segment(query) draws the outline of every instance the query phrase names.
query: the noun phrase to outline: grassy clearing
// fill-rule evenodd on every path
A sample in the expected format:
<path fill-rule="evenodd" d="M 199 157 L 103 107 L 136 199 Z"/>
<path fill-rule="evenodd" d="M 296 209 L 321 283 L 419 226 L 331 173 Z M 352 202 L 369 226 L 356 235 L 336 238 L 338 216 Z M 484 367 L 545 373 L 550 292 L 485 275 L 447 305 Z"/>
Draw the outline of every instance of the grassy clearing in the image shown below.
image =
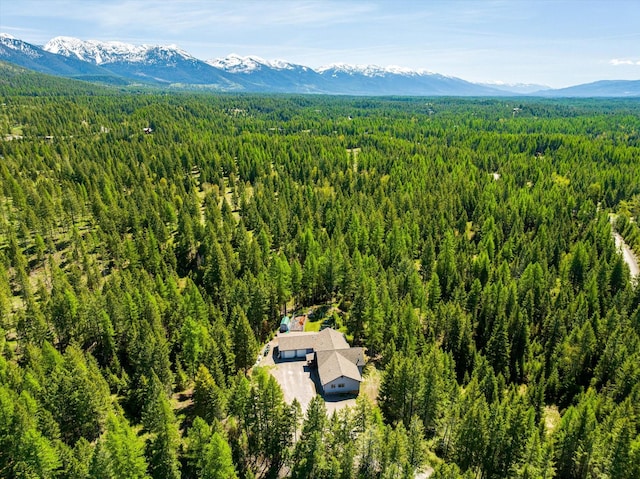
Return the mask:
<path fill-rule="evenodd" d="M 363 382 L 360 389 L 360 394 L 363 394 L 372 401 L 373 404 L 376 404 L 382 377 L 382 373 L 371 364 L 366 366 L 363 377 Z"/>
<path fill-rule="evenodd" d="M 346 151 L 349 156 L 353 155 L 353 170 L 356 174 L 358 172 L 358 168 L 357 157 L 361 150 L 361 148 L 350 148 L 346 149 Z"/>
<path fill-rule="evenodd" d="M 304 327 L 304 331 L 307 332 L 316 332 L 320 331 L 323 322 L 323 318 L 315 318 L 311 319 L 309 317 L 305 323 Z"/>
<path fill-rule="evenodd" d="M 317 332 L 326 328 L 333 328 L 341 332 L 346 335 L 348 341 L 353 340 L 347 334 L 347 328 L 344 322 L 344 313 L 334 305 L 323 304 L 314 306 L 309 309 L 308 319 L 305 323 L 304 332 Z"/>
<path fill-rule="evenodd" d="M 32 293 L 37 294 L 41 289 L 50 294 L 52 285 L 52 276 L 50 260 L 62 270 L 68 272 L 71 264 L 78 264 L 81 251 L 85 248 L 88 269 L 80 268 L 81 280 L 88 284 L 91 275 L 93 289 L 102 286 L 109 275 L 104 272 L 109 260 L 102 257 L 94 243 L 95 239 L 89 235 L 94 228 L 92 219 L 88 214 L 77 217 L 74 224 L 79 236 L 76 251 L 73 226 L 62 221 L 58 221 L 49 231 L 41 233 L 45 240 L 45 250 L 38 255 L 36 244 L 36 233 L 32 232 L 26 237 L 19 239 L 19 246 L 26 261 L 26 270 L 29 287 Z M 26 309 L 26 305 L 22 289 L 18 282 L 16 270 L 11 267 L 9 274 L 13 295 L 10 300 L 10 320 L 15 319 L 15 314 Z M 7 250 L 9 241 L 7 235 L 0 234 L 0 251 Z M 14 213 L 11 199 L 4 198 L 0 205 Z M 19 217 L 17 212 L 14 217 Z"/>
<path fill-rule="evenodd" d="M 346 150 L 348 154 L 353 154 L 355 158 L 357 156 L 359 152 L 360 154 L 361 148 L 357 147 L 355 148 L 347 148 Z"/>
<path fill-rule="evenodd" d="M 470 221 L 466 223 L 465 235 L 468 241 L 470 241 L 474 238 L 475 234 L 474 228 L 473 227 L 473 223 Z"/>
<path fill-rule="evenodd" d="M 15 125 L 17 126 L 10 127 L 9 130 L 10 133 L 5 135 L 4 136 L 0 135 L 0 139 L 4 139 L 5 141 L 9 141 L 17 139 L 22 139 L 24 134 L 23 131 L 23 125 Z M 4 126 L 2 129 L 4 130 Z"/>
<path fill-rule="evenodd" d="M 550 406 L 544 406 L 544 420 L 546 433 L 550 434 L 556 429 L 560 422 L 561 416 L 556 405 L 552 405 Z"/>

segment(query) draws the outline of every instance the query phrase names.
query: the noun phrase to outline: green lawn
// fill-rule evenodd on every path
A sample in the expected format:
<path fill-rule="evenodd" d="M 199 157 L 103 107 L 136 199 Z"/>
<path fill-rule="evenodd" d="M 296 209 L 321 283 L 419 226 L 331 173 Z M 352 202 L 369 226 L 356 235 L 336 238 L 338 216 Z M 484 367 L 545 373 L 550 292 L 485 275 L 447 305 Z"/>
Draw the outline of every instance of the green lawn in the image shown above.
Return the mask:
<path fill-rule="evenodd" d="M 331 308 L 325 306 L 315 309 L 314 313 L 309 317 L 305 323 L 304 330 L 306 332 L 319 332 L 322 328 L 331 327 L 345 334 L 347 333 L 347 328 L 343 323 L 343 319 L 341 315 L 331 311 Z"/>
<path fill-rule="evenodd" d="M 324 320 L 325 319 L 321 317 L 319 318 L 309 319 L 305 322 L 304 329 L 305 332 L 316 332 L 320 331 L 320 329 Z"/>

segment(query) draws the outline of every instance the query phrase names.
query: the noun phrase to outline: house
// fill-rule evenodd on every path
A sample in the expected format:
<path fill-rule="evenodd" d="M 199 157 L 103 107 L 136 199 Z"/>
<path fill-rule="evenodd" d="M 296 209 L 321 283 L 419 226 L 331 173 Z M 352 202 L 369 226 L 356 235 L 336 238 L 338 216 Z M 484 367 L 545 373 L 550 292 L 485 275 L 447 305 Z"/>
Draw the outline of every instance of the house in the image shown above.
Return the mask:
<path fill-rule="evenodd" d="M 347 342 L 343 334 L 331 328 L 327 328 L 317 333 L 291 332 L 285 335 L 278 335 L 278 343 L 279 357 L 283 359 L 305 359 L 317 369 L 319 381 L 325 395 L 340 393 L 358 393 L 362 377 L 362 371 L 365 362 L 363 349 L 358 347 L 352 349 Z"/>

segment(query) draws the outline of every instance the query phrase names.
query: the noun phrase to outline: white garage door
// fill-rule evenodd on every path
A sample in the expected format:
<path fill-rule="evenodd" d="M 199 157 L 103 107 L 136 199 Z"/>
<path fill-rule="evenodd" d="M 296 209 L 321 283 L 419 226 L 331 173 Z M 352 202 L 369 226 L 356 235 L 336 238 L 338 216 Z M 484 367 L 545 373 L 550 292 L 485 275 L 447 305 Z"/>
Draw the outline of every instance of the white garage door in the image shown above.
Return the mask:
<path fill-rule="evenodd" d="M 307 351 L 306 347 L 305 349 L 300 349 L 296 350 L 296 357 L 306 357 Z"/>
<path fill-rule="evenodd" d="M 296 353 L 296 351 L 294 350 L 290 350 L 288 351 L 281 351 L 281 354 L 284 359 L 290 359 L 295 357 Z"/>

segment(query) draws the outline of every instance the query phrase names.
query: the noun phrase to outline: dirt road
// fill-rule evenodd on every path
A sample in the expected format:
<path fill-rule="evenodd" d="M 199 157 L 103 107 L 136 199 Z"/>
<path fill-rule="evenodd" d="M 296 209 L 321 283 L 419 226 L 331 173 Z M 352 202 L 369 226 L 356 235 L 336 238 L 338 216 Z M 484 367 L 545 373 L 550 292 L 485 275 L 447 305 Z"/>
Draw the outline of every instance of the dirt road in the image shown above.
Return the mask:
<path fill-rule="evenodd" d="M 616 248 L 621 251 L 624 260 L 627 264 L 629 268 L 632 279 L 637 279 L 640 274 L 640 269 L 638 263 L 638 261 L 630 247 L 626 244 L 624 240 L 620 234 L 613 232 L 614 236 Z"/>

